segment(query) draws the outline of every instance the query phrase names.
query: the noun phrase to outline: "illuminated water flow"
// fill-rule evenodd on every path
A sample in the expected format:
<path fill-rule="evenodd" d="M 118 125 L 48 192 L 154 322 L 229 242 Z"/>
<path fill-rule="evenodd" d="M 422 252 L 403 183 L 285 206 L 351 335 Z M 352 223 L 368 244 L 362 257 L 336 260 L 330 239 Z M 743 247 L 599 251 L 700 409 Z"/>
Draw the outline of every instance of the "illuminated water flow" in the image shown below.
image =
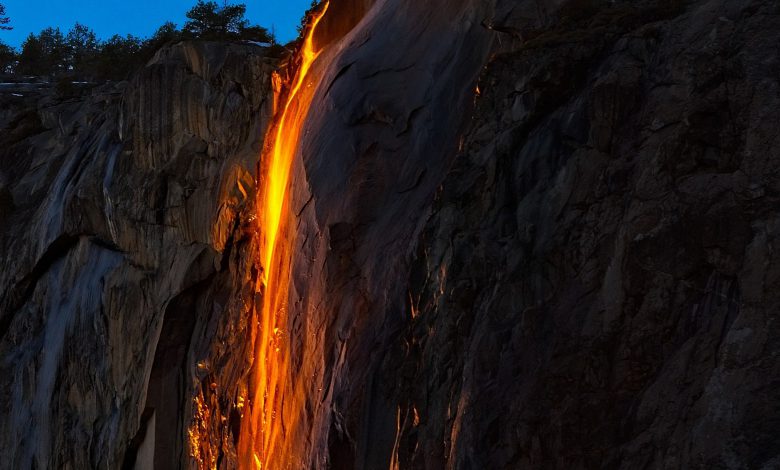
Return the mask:
<path fill-rule="evenodd" d="M 316 50 L 313 37 L 317 27 L 329 6 L 326 2 L 320 12 L 313 17 L 299 53 L 299 64 L 289 88 L 285 102 L 278 115 L 271 149 L 264 155 L 259 184 L 260 194 L 258 201 L 259 231 L 262 235 L 260 254 L 263 270 L 258 291 L 265 285 L 258 331 L 255 345 L 252 382 L 249 388 L 253 390 L 249 406 L 242 421 L 239 445 L 239 463 L 242 468 L 260 468 L 269 469 L 286 468 L 289 464 L 291 450 L 284 441 L 295 429 L 295 417 L 284 410 L 295 410 L 301 400 L 294 393 L 289 396 L 282 394 L 289 385 L 289 344 L 285 341 L 288 289 L 292 251 L 291 236 L 286 228 L 289 212 L 287 197 L 291 168 L 297 149 L 301 131 L 317 82 L 310 74 L 311 68 L 321 51 Z M 287 402 L 281 404 L 282 396 Z"/>

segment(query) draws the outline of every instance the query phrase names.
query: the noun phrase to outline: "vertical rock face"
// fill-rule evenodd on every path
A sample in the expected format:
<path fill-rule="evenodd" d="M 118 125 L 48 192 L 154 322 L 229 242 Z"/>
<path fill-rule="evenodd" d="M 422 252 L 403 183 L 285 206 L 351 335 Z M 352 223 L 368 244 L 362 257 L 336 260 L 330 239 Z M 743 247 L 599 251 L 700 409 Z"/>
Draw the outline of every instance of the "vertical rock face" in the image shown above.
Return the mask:
<path fill-rule="evenodd" d="M 453 3 L 380 2 L 337 47 L 314 102 L 302 147 L 295 206 L 300 214 L 290 333 L 297 345 L 300 380 L 308 383 L 313 466 L 337 468 L 772 468 L 779 465 L 777 396 L 772 377 L 778 376 L 774 280 L 774 162 L 779 153 L 772 134 L 778 120 L 777 7 L 773 2 L 543 2 Z M 476 74 L 480 74 L 476 110 L 458 151 L 460 123 L 467 116 Z"/>
<path fill-rule="evenodd" d="M 382 393 L 398 403 L 399 432 L 395 442 L 398 468 L 776 468 L 780 463 L 777 378 L 780 373 L 776 281 L 780 259 L 773 247 L 777 232 L 776 198 L 778 146 L 775 138 L 780 108 L 777 70 L 778 10 L 775 2 L 618 2 L 608 8 L 559 11 L 561 19 L 540 27 L 501 24 L 503 45 L 481 75 L 475 116 L 461 152 L 443 182 L 408 265 L 409 307 L 396 338 L 396 350 L 372 374 Z"/>
<path fill-rule="evenodd" d="M 157 468 L 175 468 L 189 457 L 186 434 L 190 418 L 196 360 L 203 358 L 220 332 L 214 325 L 231 312 L 229 294 L 244 282 L 243 258 L 237 254 L 241 230 L 236 228 L 237 216 L 254 193 L 254 169 L 271 111 L 270 76 L 273 66 L 256 47 L 203 43 L 182 44 L 163 50 L 131 83 L 97 89 L 85 100 L 60 102 L 49 97 L 29 97 L 5 119 L 0 158 L 0 192 L 2 199 L 0 294 L 0 353 L 3 380 L 0 386 L 0 444 L 3 468 L 121 468 L 152 457 Z"/>
<path fill-rule="evenodd" d="M 773 1 L 692 1 L 334 0 L 317 41 L 326 47 L 314 68 L 319 80 L 298 147 L 289 198 L 294 245 L 286 331 L 291 358 L 279 419 L 297 422 L 283 437 L 297 452 L 279 468 L 558 468 L 776 468 L 780 465 L 778 393 L 777 253 L 778 156 L 780 11 Z M 0 112 L 0 243 L 0 373 L 0 448 L 7 468 L 184 467 L 197 464 L 234 469 L 235 453 L 251 358 L 259 270 L 253 212 L 255 167 L 272 109 L 271 65 L 254 47 L 205 43 L 165 48 L 130 84 L 96 91 L 84 102 L 24 98 Z M 290 392 L 305 396 L 301 409 L 288 409 Z M 191 442 L 199 452 L 199 463 L 188 459 Z"/>
<path fill-rule="evenodd" d="M 408 311 L 408 281 L 404 278 L 411 245 L 437 188 L 457 149 L 459 132 L 465 127 L 477 77 L 490 49 L 493 34 L 479 23 L 491 14 L 491 2 L 421 2 L 390 0 L 377 3 L 345 37 L 331 45 L 319 59 L 324 68 L 300 145 L 291 205 L 298 216 L 289 333 L 293 346 L 295 372 L 290 380 L 306 389 L 307 407 L 301 411 L 307 433 L 298 437 L 304 458 L 294 467 L 385 468 L 392 462 L 398 415 L 393 393 L 396 376 L 380 374 L 382 366 L 398 346 Z"/>

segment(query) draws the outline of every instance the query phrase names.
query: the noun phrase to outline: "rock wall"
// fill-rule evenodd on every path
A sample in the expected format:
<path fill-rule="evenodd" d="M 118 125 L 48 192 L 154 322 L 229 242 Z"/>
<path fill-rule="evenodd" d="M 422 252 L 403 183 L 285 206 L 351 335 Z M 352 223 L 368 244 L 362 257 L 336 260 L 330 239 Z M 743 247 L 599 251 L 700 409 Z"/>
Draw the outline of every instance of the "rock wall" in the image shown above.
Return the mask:
<path fill-rule="evenodd" d="M 769 0 L 511 1 L 333 0 L 333 10 L 354 13 L 323 22 L 324 53 L 315 67 L 319 82 L 299 146 L 290 199 L 295 241 L 287 330 L 292 358 L 288 390 L 305 392 L 304 407 L 287 412 L 301 424 L 287 438 L 298 451 L 288 468 L 556 468 L 774 468 L 780 465 L 778 393 L 777 278 L 780 259 L 773 249 L 778 230 L 778 55 L 780 9 Z M 209 467 L 232 468 L 246 387 L 258 272 L 253 208 L 255 167 L 272 108 L 271 62 L 250 45 L 180 44 L 164 50 L 129 84 L 95 90 L 86 101 L 2 97 L 0 152 L 0 370 L 8 379 L 0 385 L 1 466 L 58 468 L 187 467 L 190 438 Z"/>
<path fill-rule="evenodd" d="M 293 339 L 294 372 L 290 380 L 304 388 L 307 401 L 300 419 L 307 423 L 302 434 L 294 437 L 304 451 L 292 468 L 387 468 L 391 463 L 397 424 L 397 407 L 391 395 L 396 376 L 380 374 L 380 368 L 399 341 L 408 299 L 405 275 L 410 248 L 437 188 L 457 150 L 459 134 L 467 126 L 476 79 L 491 47 L 492 33 L 480 24 L 492 9 L 490 2 L 389 0 L 377 3 L 347 35 L 327 49 L 320 61 L 325 66 L 300 143 L 291 203 L 298 217 L 290 310 L 289 338 Z"/>
<path fill-rule="evenodd" d="M 576 8 L 574 1 L 559 12 L 559 19 L 543 26 L 501 25 L 504 44 L 481 75 L 474 119 L 461 151 L 440 188 L 408 267 L 409 304 L 393 357 L 375 371 L 398 404 L 399 430 L 395 445 L 398 468 L 679 468 L 768 469 L 780 466 L 778 394 L 774 377 L 780 374 L 776 287 L 780 258 L 773 248 L 777 235 L 778 84 L 776 45 L 780 26 L 776 2 L 701 1 L 697 2 L 618 2 L 606 8 Z"/>
<path fill-rule="evenodd" d="M 187 438 L 197 361 L 209 355 L 210 345 L 219 332 L 215 325 L 237 309 L 224 308 L 249 275 L 243 271 L 246 260 L 235 250 L 242 237 L 237 215 L 253 200 L 255 167 L 274 102 L 269 79 L 275 65 L 253 46 L 202 43 L 181 44 L 164 49 L 131 82 L 97 88 L 86 97 L 62 101 L 51 92 L 23 97 L 2 96 L 6 103 L 0 149 L 1 240 L 0 278 L 0 371 L 5 379 L 0 386 L 1 468 L 133 468 L 139 446 L 149 455 L 147 423 L 151 419 L 155 468 L 176 468 L 190 457 Z"/>
<path fill-rule="evenodd" d="M 296 339 L 300 379 L 308 386 L 311 460 L 297 467 L 377 468 L 773 468 L 779 464 L 777 396 L 772 378 L 778 375 L 774 278 L 779 259 L 773 252 L 777 147 L 773 133 L 778 121 L 777 4 L 763 1 L 519 2 L 387 2 L 379 3 L 337 47 L 313 107 L 302 147 L 294 207 L 300 210 L 290 336 Z"/>

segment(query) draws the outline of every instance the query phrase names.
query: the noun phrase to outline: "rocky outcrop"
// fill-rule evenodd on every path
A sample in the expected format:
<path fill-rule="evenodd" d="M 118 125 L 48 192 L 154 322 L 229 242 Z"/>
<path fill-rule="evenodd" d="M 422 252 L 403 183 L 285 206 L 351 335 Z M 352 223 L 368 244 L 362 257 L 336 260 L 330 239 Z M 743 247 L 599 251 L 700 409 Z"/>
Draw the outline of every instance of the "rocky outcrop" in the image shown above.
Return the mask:
<path fill-rule="evenodd" d="M 779 9 L 771 0 L 631 1 L 334 0 L 315 41 L 326 48 L 313 68 L 315 95 L 301 134 L 289 199 L 293 243 L 286 330 L 291 364 L 279 401 L 285 444 L 296 451 L 280 468 L 577 468 L 773 468 L 780 467 L 777 316 L 777 210 L 778 45 Z M 259 271 L 254 204 L 255 168 L 272 111 L 271 64 L 257 47 L 183 43 L 164 50 L 130 83 L 95 90 L 85 101 L 59 101 L 47 95 L 4 98 L 0 159 L 0 336 L 0 361 L 6 381 L 0 384 L 0 443 L 7 467 L 208 467 L 233 468 L 252 360 Z M 201 460 L 188 460 L 191 443 Z"/>
<path fill-rule="evenodd" d="M 299 465 L 350 468 L 772 468 L 779 464 L 777 395 L 771 378 L 778 374 L 774 284 L 774 163 L 779 153 L 772 136 L 778 120 L 776 57 L 777 6 L 770 2 L 546 2 L 497 2 L 414 3 L 389 1 L 374 9 L 343 42 L 323 79 L 311 116 L 302 146 L 295 207 L 300 209 L 291 336 L 299 341 L 296 352 L 310 399 L 312 462 Z M 476 75 L 480 74 L 474 116 L 458 148 L 461 119 L 469 116 Z"/>
<path fill-rule="evenodd" d="M 492 57 L 480 80 L 475 117 L 460 154 L 444 180 L 408 266 L 409 305 L 396 344 L 397 352 L 377 371 L 398 404 L 399 428 L 395 449 L 399 468 L 778 468 L 778 399 L 774 378 L 779 374 L 776 279 L 780 258 L 774 251 L 778 147 L 774 137 L 780 115 L 777 68 L 778 10 L 773 2 L 700 2 L 622 2 L 600 9 L 562 10 L 561 19 L 543 27 L 515 28 L 523 38 Z"/>
<path fill-rule="evenodd" d="M 3 382 L 0 386 L 0 425 L 3 468 L 133 468 L 137 451 L 146 436 L 155 435 L 152 454 L 157 468 L 174 468 L 188 459 L 187 429 L 189 425 L 196 363 L 207 356 L 224 313 L 232 292 L 250 276 L 240 270 L 244 260 L 236 250 L 241 234 L 237 214 L 253 201 L 255 166 L 272 109 L 270 75 L 275 65 L 255 46 L 191 43 L 164 48 L 131 82 L 94 89 L 87 98 L 62 101 L 50 94 L 3 98 L 13 112 L 5 111 L 0 158 L 0 200 L 2 209 L 0 291 L 0 352 Z M 147 433 L 148 422 L 157 423 Z"/>
<path fill-rule="evenodd" d="M 396 404 L 391 393 L 396 374 L 383 375 L 382 366 L 399 344 L 408 301 L 406 273 L 411 247 L 437 188 L 457 151 L 459 133 L 467 126 L 475 83 L 492 44 L 492 33 L 480 24 L 492 9 L 487 2 L 433 2 L 387 1 L 374 7 L 350 33 L 325 52 L 319 90 L 312 103 L 312 111 L 305 126 L 296 167 L 291 204 L 298 215 L 297 248 L 292 277 L 290 336 L 296 340 L 292 362 L 300 365 L 300 373 L 290 380 L 306 390 L 307 412 L 301 419 L 307 422 L 295 448 L 306 450 L 295 468 L 326 466 L 333 468 L 386 468 L 391 462 L 398 418 Z"/>

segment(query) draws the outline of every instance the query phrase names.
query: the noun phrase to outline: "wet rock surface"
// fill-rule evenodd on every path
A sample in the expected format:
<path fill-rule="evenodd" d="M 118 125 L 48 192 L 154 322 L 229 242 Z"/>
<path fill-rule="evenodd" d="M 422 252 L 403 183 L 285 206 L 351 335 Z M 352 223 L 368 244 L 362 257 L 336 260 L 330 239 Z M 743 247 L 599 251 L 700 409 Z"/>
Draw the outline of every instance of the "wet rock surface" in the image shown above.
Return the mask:
<path fill-rule="evenodd" d="M 770 469 L 780 466 L 777 309 L 778 159 L 780 9 L 772 1 L 460 1 L 350 0 L 333 6 L 354 13 L 323 23 L 325 51 L 315 70 L 321 80 L 302 134 L 290 198 L 294 245 L 287 332 L 292 359 L 287 393 L 303 393 L 306 402 L 300 410 L 279 409 L 300 423 L 287 438 L 298 451 L 290 468 L 557 468 L 677 468 Z M 271 63 L 250 45 L 182 44 L 164 50 L 130 83 L 94 90 L 86 100 L 56 101 L 48 95 L 18 97 L 0 113 L 0 265 L 0 425 L 5 467 L 92 468 L 155 464 L 157 468 L 190 467 L 187 430 L 194 416 L 207 464 L 232 469 L 251 352 L 248 323 L 258 302 L 252 203 L 257 159 L 272 111 Z"/>
<path fill-rule="evenodd" d="M 772 2 L 625 2 L 600 10 L 579 12 L 547 27 L 519 30 L 526 39 L 493 56 L 481 78 L 473 126 L 466 135 L 464 147 L 443 182 L 408 269 L 410 305 L 395 355 L 375 372 L 398 402 L 399 432 L 395 447 L 400 468 L 776 468 L 780 463 L 777 435 L 780 412 L 775 378 L 780 372 L 775 279 L 780 261 L 773 248 L 777 225 L 776 196 L 778 151 L 774 136 L 778 121 L 778 9 Z"/>
<path fill-rule="evenodd" d="M 250 278 L 236 249 L 243 235 L 238 216 L 253 196 L 255 166 L 272 109 L 270 75 L 275 66 L 257 47 L 208 43 L 185 43 L 164 48 L 131 82 L 95 88 L 84 97 L 62 100 L 52 93 L 6 98 L 0 141 L 0 203 L 2 255 L 0 259 L 0 366 L 4 379 L 0 385 L 2 468 L 118 468 L 152 464 L 136 460 L 144 435 L 155 434 L 154 468 L 176 468 L 189 457 L 187 437 L 193 391 L 196 362 L 209 356 L 211 343 L 223 340 L 215 325 L 232 311 L 230 294 Z M 145 432 L 149 421 L 156 423 L 156 433 Z"/>
<path fill-rule="evenodd" d="M 311 133 L 301 152 L 308 189 L 299 193 L 301 256 L 297 259 L 298 310 L 290 330 L 304 344 L 297 349 L 310 390 L 319 463 L 336 468 L 740 468 L 775 468 L 780 451 L 773 437 L 778 429 L 776 297 L 772 286 L 778 260 L 772 248 L 776 222 L 773 190 L 778 154 L 773 135 L 778 121 L 777 6 L 770 2 L 661 2 L 547 2 L 541 9 L 529 2 L 461 3 L 444 12 L 449 26 L 436 28 L 443 6 L 386 2 L 383 8 L 426 10 L 389 19 L 374 11 L 351 35 L 325 78 L 317 109 L 328 111 L 310 118 Z M 405 31 L 463 31 L 463 37 L 441 35 L 423 52 L 404 46 L 407 35 L 393 36 L 397 20 Z M 470 73 L 480 73 L 473 118 L 457 150 L 457 117 L 470 108 L 457 98 L 472 95 Z M 490 45 L 485 70 L 458 67 L 458 58 L 474 59 Z M 371 24 L 383 24 L 386 39 L 405 53 L 396 59 L 392 47 L 377 45 Z M 449 106 L 438 100 L 448 85 L 452 87 Z M 411 42 L 429 44 L 422 33 Z"/>

